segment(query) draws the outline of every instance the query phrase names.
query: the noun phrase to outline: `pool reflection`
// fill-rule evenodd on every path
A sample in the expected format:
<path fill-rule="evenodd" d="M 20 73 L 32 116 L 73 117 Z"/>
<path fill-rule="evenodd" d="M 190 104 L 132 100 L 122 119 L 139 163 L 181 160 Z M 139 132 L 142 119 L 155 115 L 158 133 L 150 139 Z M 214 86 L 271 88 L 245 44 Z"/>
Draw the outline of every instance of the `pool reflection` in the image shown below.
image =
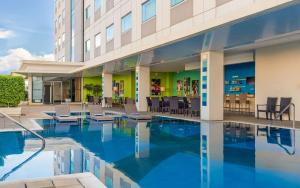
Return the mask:
<path fill-rule="evenodd" d="M 163 118 L 155 118 L 150 122 L 139 122 L 122 118 L 114 121 L 104 123 L 87 120 L 83 121 L 80 125 L 69 123 L 60 124 L 56 122 L 44 120 L 38 122 L 44 126 L 45 130 L 40 132 L 47 140 L 47 147 L 41 154 L 6 179 L 10 180 L 85 172 L 91 172 L 109 187 L 200 187 L 259 187 L 267 184 L 273 187 L 291 187 L 300 185 L 300 181 L 297 177 L 300 170 L 299 142 L 300 132 L 295 130 L 270 127 L 255 126 L 236 123 L 205 122 L 199 123 L 189 122 Z M 39 142 L 30 135 L 21 132 L 17 133 L 0 133 L 0 175 L 2 175 L 20 162 L 22 158 L 32 153 L 40 146 Z M 38 169 L 38 164 L 42 164 L 48 168 Z M 9 144 L 4 144 L 6 140 L 10 140 Z"/>

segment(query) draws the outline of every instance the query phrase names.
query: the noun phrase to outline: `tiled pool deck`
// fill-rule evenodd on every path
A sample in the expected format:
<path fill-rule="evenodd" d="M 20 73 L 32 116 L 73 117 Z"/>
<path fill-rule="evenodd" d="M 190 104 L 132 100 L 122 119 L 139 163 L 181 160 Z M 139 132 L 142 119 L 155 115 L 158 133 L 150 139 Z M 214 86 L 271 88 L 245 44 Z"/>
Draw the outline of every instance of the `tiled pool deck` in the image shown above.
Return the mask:
<path fill-rule="evenodd" d="M 43 112 L 54 112 L 54 105 L 35 105 L 33 106 L 23 106 L 21 111 L 25 114 L 20 118 L 21 123 L 25 125 L 28 128 L 32 130 L 39 130 L 42 128 L 36 123 L 35 123 L 34 119 L 52 119 L 52 117 Z M 284 127 L 292 128 L 292 121 L 281 121 L 277 120 L 272 122 L 273 121 L 262 119 L 258 119 L 253 116 L 246 115 L 237 113 L 225 113 L 224 117 L 224 121 L 229 122 L 227 121 L 247 124 L 264 125 L 268 125 Z M 194 117 L 175 114 L 163 113 L 149 113 L 149 114 L 169 117 L 187 120 L 194 121 L 200 121 L 200 117 Z M 15 126 L 9 125 L 4 128 L 0 129 L 1 132 L 6 131 L 14 131 L 23 130 Z M 120 108 L 106 108 L 105 111 L 110 112 L 122 114 L 124 110 Z M 72 104 L 70 105 L 71 111 L 75 111 L 79 112 L 83 110 L 81 105 Z M 300 128 L 300 122 L 296 122 L 296 128 Z M 87 109 L 88 112 L 88 108 Z"/>

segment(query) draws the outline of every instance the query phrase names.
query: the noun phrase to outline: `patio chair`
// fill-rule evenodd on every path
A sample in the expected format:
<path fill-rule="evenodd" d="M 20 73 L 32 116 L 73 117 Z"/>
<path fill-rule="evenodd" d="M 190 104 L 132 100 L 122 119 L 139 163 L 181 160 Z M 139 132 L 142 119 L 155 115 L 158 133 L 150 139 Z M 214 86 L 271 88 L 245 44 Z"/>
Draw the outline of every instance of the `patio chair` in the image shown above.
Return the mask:
<path fill-rule="evenodd" d="M 97 96 L 93 96 L 93 104 L 100 104 L 99 99 L 99 97 Z"/>
<path fill-rule="evenodd" d="M 171 97 L 170 102 L 170 114 L 175 114 L 179 112 L 179 106 L 178 102 L 179 104 L 178 97 L 173 97 L 175 96 Z"/>
<path fill-rule="evenodd" d="M 71 116 L 70 113 L 70 109 L 69 105 L 56 105 L 55 108 L 55 114 L 54 119 L 58 120 L 60 122 L 73 122 L 78 121 L 79 117 L 77 116 Z"/>
<path fill-rule="evenodd" d="M 170 108 L 170 98 L 165 96 L 166 97 L 162 97 L 162 112 L 169 112 Z"/>
<path fill-rule="evenodd" d="M 183 104 L 182 109 L 183 114 L 187 114 L 188 116 L 189 108 L 189 102 L 187 98 L 188 97 L 183 97 L 183 101 L 182 106 Z"/>
<path fill-rule="evenodd" d="M 135 104 L 135 103 L 134 99 L 128 98 L 126 98 L 126 104 Z"/>
<path fill-rule="evenodd" d="M 140 120 L 148 120 L 152 119 L 152 116 L 151 115 L 143 114 L 139 112 L 138 112 L 137 108 L 135 104 L 126 104 L 124 105 L 126 116 L 127 117 L 131 119 Z"/>
<path fill-rule="evenodd" d="M 190 109 L 191 113 L 191 117 L 196 114 L 196 116 L 200 116 L 200 98 L 198 97 L 194 97 L 196 98 L 191 98 L 191 107 Z"/>
<path fill-rule="evenodd" d="M 150 100 L 152 100 L 152 111 L 155 112 L 161 112 L 161 104 L 158 97 L 154 97 Z"/>
<path fill-rule="evenodd" d="M 104 98 L 105 102 L 105 107 L 112 107 L 112 103 L 113 103 L 112 97 L 106 97 Z"/>
<path fill-rule="evenodd" d="M 246 93 L 241 93 L 239 96 L 239 100 L 235 102 L 239 105 L 238 106 L 239 112 L 242 112 L 242 110 L 245 110 L 246 113 L 247 111 L 250 115 L 250 103 L 248 99 L 248 94 Z"/>
<path fill-rule="evenodd" d="M 152 111 L 152 102 L 150 97 L 146 97 L 147 103 L 147 111 Z"/>
<path fill-rule="evenodd" d="M 276 114 L 276 109 L 277 99 L 278 101 L 277 97 L 268 97 L 267 100 L 267 104 L 257 105 L 257 117 L 259 120 L 259 115 L 262 111 L 263 112 L 266 114 L 266 119 L 269 119 L 269 115 L 270 113 L 270 118 L 272 121 L 272 114 L 273 114 L 275 118 Z M 263 109 L 261 109 L 261 107 L 266 107 Z"/>
<path fill-rule="evenodd" d="M 291 120 L 290 115 L 290 107 L 288 107 L 290 104 L 292 100 L 292 98 L 281 97 L 280 100 L 280 105 L 276 105 L 279 106 L 279 111 L 276 111 L 277 114 L 280 114 L 282 112 L 284 113 L 281 115 L 280 116 L 280 117 L 281 122 L 283 118 L 282 118 L 284 114 L 289 115 L 288 116 L 289 121 Z M 283 111 L 286 107 L 287 108 L 284 112 Z"/>
<path fill-rule="evenodd" d="M 236 109 L 236 95 L 234 94 L 230 94 L 229 97 L 229 110 L 231 111 L 235 111 Z"/>
<path fill-rule="evenodd" d="M 101 106 L 99 105 L 89 105 L 90 117 L 89 115 L 90 119 L 92 119 L 98 121 L 112 121 L 113 119 L 113 117 L 111 116 L 105 115 L 103 112 L 103 110 Z"/>
<path fill-rule="evenodd" d="M 224 94 L 224 110 L 227 110 L 227 112 L 230 108 L 230 101 L 227 95 Z"/>

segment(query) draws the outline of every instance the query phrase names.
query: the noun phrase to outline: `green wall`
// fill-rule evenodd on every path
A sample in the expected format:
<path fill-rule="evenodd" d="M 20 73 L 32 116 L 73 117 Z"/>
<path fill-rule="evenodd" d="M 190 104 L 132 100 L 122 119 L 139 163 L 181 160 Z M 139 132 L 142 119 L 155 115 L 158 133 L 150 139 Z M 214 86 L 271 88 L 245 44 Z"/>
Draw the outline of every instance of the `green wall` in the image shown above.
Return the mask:
<path fill-rule="evenodd" d="M 119 75 L 114 74 L 113 77 L 113 81 L 117 82 L 115 83 L 120 83 L 121 80 L 124 80 L 124 93 L 123 97 L 135 98 L 135 72 L 131 72 L 127 74 L 117 74 Z"/>
<path fill-rule="evenodd" d="M 87 96 L 88 92 L 84 87 L 87 84 L 99 85 L 102 86 L 102 77 L 98 76 L 96 77 L 84 77 L 83 79 L 83 99 L 85 103 L 87 100 Z M 91 95 L 93 95 L 92 92 Z M 101 92 L 100 95 L 102 95 Z"/>
<path fill-rule="evenodd" d="M 161 95 L 159 96 L 172 96 L 173 94 L 173 81 L 174 73 L 172 72 L 151 72 L 150 75 L 150 96 L 151 94 L 151 85 L 152 79 L 160 79 L 161 85 L 161 87 L 165 87 L 166 91 L 165 92 L 161 92 Z"/>
<path fill-rule="evenodd" d="M 195 80 L 199 80 L 199 87 L 198 85 L 199 91 L 199 95 L 200 93 L 200 70 L 192 70 L 190 71 L 185 71 L 179 72 L 174 74 L 173 81 L 173 93 L 172 95 L 176 96 L 177 94 L 177 80 L 182 80 L 183 84 L 184 82 L 184 78 L 186 77 L 190 77 L 190 93 L 192 93 L 192 81 Z M 181 96 L 184 96 L 184 89 L 181 94 Z"/>

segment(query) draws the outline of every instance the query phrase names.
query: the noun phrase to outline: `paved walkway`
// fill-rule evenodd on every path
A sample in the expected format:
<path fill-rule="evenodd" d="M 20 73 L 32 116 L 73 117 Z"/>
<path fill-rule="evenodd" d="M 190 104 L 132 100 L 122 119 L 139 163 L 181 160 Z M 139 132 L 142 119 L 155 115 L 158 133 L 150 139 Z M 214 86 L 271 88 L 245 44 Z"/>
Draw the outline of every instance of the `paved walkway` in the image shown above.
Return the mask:
<path fill-rule="evenodd" d="M 82 173 L 80 174 L 75 174 L 59 176 L 52 177 L 46 178 L 41 178 L 37 179 L 27 180 L 12 182 L 8 182 L 0 183 L 0 188 L 105 188 L 106 186 L 96 178 L 93 174 L 89 173 Z"/>

